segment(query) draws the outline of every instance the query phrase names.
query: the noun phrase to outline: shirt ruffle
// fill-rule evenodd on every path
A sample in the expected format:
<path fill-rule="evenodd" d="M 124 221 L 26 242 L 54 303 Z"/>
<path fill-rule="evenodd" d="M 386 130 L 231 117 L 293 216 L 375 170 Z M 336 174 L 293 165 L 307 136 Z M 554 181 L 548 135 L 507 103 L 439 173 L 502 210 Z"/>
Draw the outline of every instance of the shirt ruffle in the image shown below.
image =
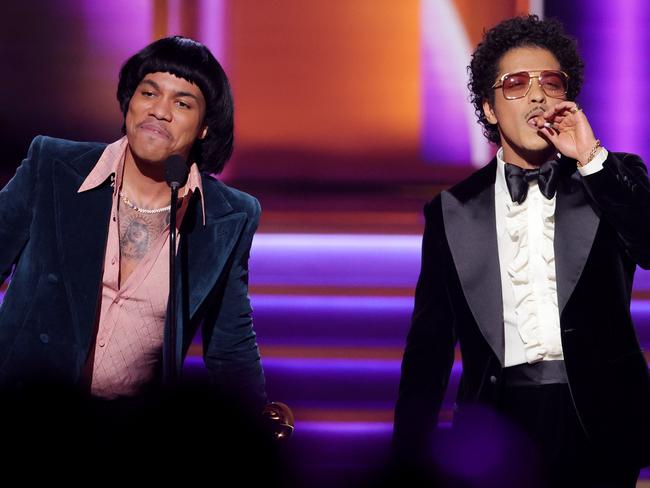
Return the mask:
<path fill-rule="evenodd" d="M 548 283 L 552 283 L 552 292 L 540 296 L 536 296 L 530 273 L 531 250 L 529 244 L 528 207 L 529 199 L 520 204 L 507 202 L 506 206 L 507 210 L 505 222 L 508 235 L 516 250 L 514 257 L 507 267 L 507 273 L 510 279 L 514 293 L 518 331 L 523 341 L 526 360 L 530 363 L 562 355 L 562 346 L 555 328 L 559 327 L 559 317 L 554 324 L 542 325 L 540 317 L 555 317 L 558 309 L 556 287 L 555 261 L 553 244 L 554 230 L 555 199 L 541 198 L 543 227 L 541 241 L 539 245 L 540 253 L 544 263 Z"/>

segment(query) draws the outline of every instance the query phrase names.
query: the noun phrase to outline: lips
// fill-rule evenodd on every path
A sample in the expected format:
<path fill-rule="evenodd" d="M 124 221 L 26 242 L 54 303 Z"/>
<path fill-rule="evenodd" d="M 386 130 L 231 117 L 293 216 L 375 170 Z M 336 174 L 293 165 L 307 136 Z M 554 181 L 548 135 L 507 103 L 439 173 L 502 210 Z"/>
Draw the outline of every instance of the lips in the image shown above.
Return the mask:
<path fill-rule="evenodd" d="M 538 128 L 537 119 L 536 115 L 535 117 L 532 117 L 527 121 L 528 125 L 536 129 Z"/>
<path fill-rule="evenodd" d="M 533 128 L 538 129 L 538 120 L 542 120 L 543 123 L 543 118 L 542 116 L 544 112 L 541 108 L 537 108 L 527 114 L 526 119 L 528 125 Z"/>
<path fill-rule="evenodd" d="M 171 135 L 167 129 L 160 125 L 152 122 L 146 122 L 138 125 L 138 128 L 144 130 L 153 135 L 159 137 L 166 139 L 171 139 Z"/>

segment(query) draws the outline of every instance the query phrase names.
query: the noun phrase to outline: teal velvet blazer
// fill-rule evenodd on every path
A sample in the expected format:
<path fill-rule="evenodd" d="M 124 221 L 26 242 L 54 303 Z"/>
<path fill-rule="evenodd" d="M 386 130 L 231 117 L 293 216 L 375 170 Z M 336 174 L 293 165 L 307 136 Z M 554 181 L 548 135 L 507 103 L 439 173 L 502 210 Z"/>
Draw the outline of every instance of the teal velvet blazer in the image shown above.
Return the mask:
<path fill-rule="evenodd" d="M 0 310 L 0 389 L 11 389 L 34 382 L 78 385 L 92 344 L 102 280 L 104 257 L 112 199 L 110 180 L 88 192 L 78 193 L 78 189 L 103 152 L 105 144 L 75 142 L 39 136 L 32 143 L 27 156 L 12 179 L 0 193 L 0 274 L 3 280 L 14 271 Z M 177 257 L 178 311 L 177 368 L 179 372 L 197 328 L 202 325 L 204 361 L 217 387 L 261 408 L 266 401 L 264 377 L 252 322 L 248 288 L 248 259 L 253 236 L 259 222 L 260 206 L 256 199 L 203 174 L 202 180 L 206 213 L 204 227 L 201 205 L 193 198 L 183 221 Z M 164 337 L 168 340 L 169 316 Z"/>

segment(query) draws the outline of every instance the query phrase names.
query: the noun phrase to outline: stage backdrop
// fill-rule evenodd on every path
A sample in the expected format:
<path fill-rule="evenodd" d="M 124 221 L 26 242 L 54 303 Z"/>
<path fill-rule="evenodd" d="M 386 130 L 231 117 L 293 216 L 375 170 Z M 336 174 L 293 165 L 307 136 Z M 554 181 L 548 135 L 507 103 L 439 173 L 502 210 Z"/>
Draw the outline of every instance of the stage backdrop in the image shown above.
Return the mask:
<path fill-rule="evenodd" d="M 236 104 L 236 152 L 225 179 L 272 184 L 278 181 L 325 185 L 375 183 L 392 184 L 451 183 L 488 159 L 494 150 L 485 143 L 468 99 L 466 65 L 483 31 L 502 19 L 531 10 L 560 18 L 577 38 L 587 64 L 585 88 L 580 100 L 605 146 L 617 150 L 630 150 L 650 158 L 648 125 L 644 123 L 640 95 L 648 90 L 650 64 L 643 62 L 650 13 L 641 0 L 630 0 L 615 6 L 603 0 L 568 2 L 448 0 L 275 0 L 271 2 L 236 0 L 24 0 L 3 5 L 0 21 L 0 51 L 3 67 L 0 95 L 0 142 L 3 148 L 1 167 L 7 175 L 18 164 L 33 136 L 40 133 L 76 139 L 113 140 L 120 136 L 121 118 L 114 95 L 120 65 L 129 56 L 154 39 L 170 34 L 190 35 L 207 44 L 224 65 L 232 81 Z"/>

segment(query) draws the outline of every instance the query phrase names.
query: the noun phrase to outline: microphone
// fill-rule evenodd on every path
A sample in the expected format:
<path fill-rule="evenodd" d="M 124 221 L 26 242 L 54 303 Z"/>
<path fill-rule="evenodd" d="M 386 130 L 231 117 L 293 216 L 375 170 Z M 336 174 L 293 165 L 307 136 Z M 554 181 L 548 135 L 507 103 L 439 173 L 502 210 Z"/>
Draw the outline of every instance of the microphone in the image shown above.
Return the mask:
<path fill-rule="evenodd" d="M 165 178 L 168 185 L 173 189 L 177 189 L 184 185 L 187 179 L 188 171 L 186 160 L 181 155 L 172 155 L 166 159 L 164 163 L 165 169 Z"/>

